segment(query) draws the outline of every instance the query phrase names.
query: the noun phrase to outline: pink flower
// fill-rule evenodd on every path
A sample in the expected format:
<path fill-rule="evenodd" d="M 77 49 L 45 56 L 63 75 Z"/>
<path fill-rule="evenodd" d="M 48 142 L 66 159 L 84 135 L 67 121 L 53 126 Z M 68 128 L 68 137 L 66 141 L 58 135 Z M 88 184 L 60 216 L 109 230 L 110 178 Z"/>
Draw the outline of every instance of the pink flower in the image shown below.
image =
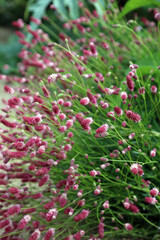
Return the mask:
<path fill-rule="evenodd" d="M 103 204 L 103 208 L 106 209 L 110 208 L 109 207 L 109 201 L 107 199 Z"/>
<path fill-rule="evenodd" d="M 160 12 L 157 12 L 154 16 L 154 18 L 158 21 L 160 21 Z"/>
<path fill-rule="evenodd" d="M 94 191 L 94 195 L 96 195 L 96 196 L 100 194 L 102 191 L 101 186 L 99 184 L 96 189 Z"/>
<path fill-rule="evenodd" d="M 31 235 L 29 239 L 27 240 L 35 240 L 39 239 L 41 234 L 39 230 L 40 229 L 36 229 Z"/>
<path fill-rule="evenodd" d="M 58 212 L 56 208 L 52 208 L 54 209 L 50 209 L 48 213 L 46 215 L 46 221 L 50 222 L 52 220 L 56 219 L 58 214 Z"/>
<path fill-rule="evenodd" d="M 8 86 L 4 86 L 4 90 L 8 93 L 13 94 L 15 93 L 14 89 Z"/>
<path fill-rule="evenodd" d="M 128 89 L 131 91 L 134 91 L 134 83 L 131 77 L 129 76 L 131 75 L 127 75 L 127 77 L 126 77 Z"/>
<path fill-rule="evenodd" d="M 67 204 L 67 199 L 68 201 L 67 196 L 67 195 L 68 194 L 64 193 L 60 196 L 59 201 L 59 203 L 62 208 Z"/>
<path fill-rule="evenodd" d="M 128 97 L 127 93 L 125 92 L 121 92 L 120 95 L 122 100 L 126 100 Z"/>
<path fill-rule="evenodd" d="M 136 123 L 141 121 L 141 118 L 139 114 L 138 116 L 138 114 L 131 111 L 132 110 L 128 110 L 126 111 L 125 112 L 126 116 L 133 121 L 136 122 Z"/>
<path fill-rule="evenodd" d="M 103 134 L 103 133 L 107 132 L 107 131 L 109 127 L 109 125 L 107 124 L 105 124 L 103 125 L 96 130 L 96 133 L 99 134 Z"/>
<path fill-rule="evenodd" d="M 22 230 L 23 229 L 26 227 L 27 223 L 31 221 L 31 216 L 29 215 L 25 215 L 21 220 L 18 225 L 18 229 Z"/>
<path fill-rule="evenodd" d="M 57 115 L 60 113 L 60 110 L 58 106 L 56 105 L 55 104 L 52 108 L 52 110 L 56 116 Z"/>
<path fill-rule="evenodd" d="M 77 222 L 81 221 L 87 218 L 89 214 L 89 210 L 87 210 L 83 209 L 82 212 L 74 216 L 74 221 Z"/>
<path fill-rule="evenodd" d="M 37 19 L 32 16 L 30 18 L 31 21 L 38 25 L 42 24 L 41 23 L 41 20 L 39 19 Z"/>
<path fill-rule="evenodd" d="M 136 163 L 135 163 L 133 164 L 132 164 L 130 168 L 131 172 L 135 175 L 137 174 L 138 175 L 143 176 L 144 172 L 143 174 L 142 166 L 140 164 Z"/>
<path fill-rule="evenodd" d="M 55 229 L 54 228 L 50 228 L 46 233 L 44 239 L 45 240 L 50 240 L 51 238 L 52 237 L 53 237 L 55 233 Z"/>
<path fill-rule="evenodd" d="M 39 187 L 43 186 L 43 185 L 49 181 L 49 175 L 48 174 L 44 175 L 40 180 L 39 183 Z"/>
<path fill-rule="evenodd" d="M 87 90 L 87 95 L 91 103 L 95 105 L 97 104 L 97 98 L 92 94 L 90 89 Z"/>
<path fill-rule="evenodd" d="M 105 226 L 103 222 L 101 221 L 98 226 L 98 231 L 99 237 L 100 239 L 104 238 L 104 226 Z"/>
<path fill-rule="evenodd" d="M 18 204 L 16 205 L 15 205 L 11 207 L 7 210 L 8 211 L 4 213 L 4 217 L 8 217 L 12 215 L 18 215 L 20 213 L 21 209 L 20 205 Z"/>
<path fill-rule="evenodd" d="M 18 19 L 17 21 L 13 21 L 12 24 L 14 27 L 21 28 L 24 26 L 24 23 L 22 19 Z"/>
<path fill-rule="evenodd" d="M 156 188 L 154 188 L 150 190 L 150 195 L 153 197 L 157 196 L 159 194 L 159 190 Z"/>
<path fill-rule="evenodd" d="M 145 89 L 146 88 L 142 87 L 140 89 L 139 87 L 138 93 L 141 95 L 145 93 Z"/>
<path fill-rule="evenodd" d="M 72 236 L 75 238 L 73 239 L 77 240 L 81 240 L 81 237 L 86 233 L 82 230 L 81 230 Z"/>
<path fill-rule="evenodd" d="M 156 94 L 158 89 L 157 88 L 156 86 L 152 85 L 151 88 L 151 92 L 154 94 Z"/>
<path fill-rule="evenodd" d="M 80 101 L 80 104 L 83 105 L 88 105 L 90 101 L 88 97 L 84 97 L 86 98 L 82 98 Z"/>
<path fill-rule="evenodd" d="M 150 156 L 151 157 L 155 157 L 156 155 L 156 149 L 155 147 L 152 151 L 151 149 Z"/>
<path fill-rule="evenodd" d="M 157 202 L 156 198 L 154 197 L 145 197 L 145 202 L 150 204 L 155 205 Z"/>
<path fill-rule="evenodd" d="M 43 176 L 43 175 L 48 173 L 49 172 L 48 168 L 44 167 L 42 168 L 40 168 L 40 169 L 36 171 L 35 175 L 38 176 Z"/>
<path fill-rule="evenodd" d="M 92 170 L 91 172 L 90 170 L 90 176 L 94 177 L 99 174 L 98 173 L 96 170 Z"/>
<path fill-rule="evenodd" d="M 131 133 L 128 137 L 129 139 L 133 139 L 135 135 L 135 133 Z"/>
<path fill-rule="evenodd" d="M 125 223 L 124 226 L 127 231 L 132 231 L 133 230 L 133 226 L 129 223 Z"/>
<path fill-rule="evenodd" d="M 117 116 L 121 116 L 123 114 L 123 110 L 120 108 L 116 106 L 115 108 L 114 106 L 114 110 L 117 115 Z"/>

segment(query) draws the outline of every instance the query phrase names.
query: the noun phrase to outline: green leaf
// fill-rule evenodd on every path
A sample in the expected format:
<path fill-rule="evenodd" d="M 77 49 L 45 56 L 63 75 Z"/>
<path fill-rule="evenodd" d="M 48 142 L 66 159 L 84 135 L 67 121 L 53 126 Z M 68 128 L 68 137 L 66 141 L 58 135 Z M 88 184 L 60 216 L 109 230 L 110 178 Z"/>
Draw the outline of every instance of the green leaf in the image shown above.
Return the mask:
<path fill-rule="evenodd" d="M 65 20 L 68 20 L 68 15 L 67 10 L 65 6 L 65 0 L 60 0 L 62 1 L 56 0 L 52 0 L 52 1 L 54 5 L 57 9 L 57 10 L 62 16 Z"/>
<path fill-rule="evenodd" d="M 70 16 L 71 19 L 75 19 L 79 17 L 79 13 L 78 0 L 52 0 L 52 1 L 54 5 L 57 9 L 59 13 L 63 16 L 64 19 L 68 20 L 69 16 Z M 69 9 L 69 14 L 68 12 L 66 7 L 70 8 Z"/>
<path fill-rule="evenodd" d="M 40 19 L 44 16 L 46 9 L 51 2 L 51 0 L 44 0 L 46 1 L 42 0 L 37 0 L 36 3 L 34 3 L 29 6 L 29 10 L 34 13 L 32 15 L 32 16 L 38 19 Z"/>
<path fill-rule="evenodd" d="M 93 3 L 94 7 L 95 7 L 97 12 L 98 12 L 99 16 L 102 17 L 104 13 L 105 5 L 105 1 L 104 0 L 100 0 L 98 1 Z"/>
<path fill-rule="evenodd" d="M 68 6 L 69 10 L 69 14 L 71 18 L 72 19 L 77 19 L 79 17 L 79 13 L 78 0 L 65 0 L 65 6 Z"/>
<path fill-rule="evenodd" d="M 119 16 L 120 18 L 124 16 L 130 12 L 138 8 L 143 7 L 147 5 L 151 5 L 160 6 L 160 1 L 158 0 L 129 0 L 125 5 L 122 11 Z"/>

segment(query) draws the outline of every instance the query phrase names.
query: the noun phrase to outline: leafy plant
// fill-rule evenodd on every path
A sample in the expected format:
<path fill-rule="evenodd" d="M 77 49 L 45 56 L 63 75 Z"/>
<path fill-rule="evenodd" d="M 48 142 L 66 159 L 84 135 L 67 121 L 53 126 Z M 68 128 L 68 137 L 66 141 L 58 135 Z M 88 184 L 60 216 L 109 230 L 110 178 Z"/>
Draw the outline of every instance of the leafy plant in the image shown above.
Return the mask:
<path fill-rule="evenodd" d="M 159 162 L 160 149 L 159 145 L 160 99 L 159 89 L 160 89 L 158 58 L 159 54 L 155 54 L 159 46 L 157 27 L 150 24 L 145 28 L 141 27 L 139 22 L 132 21 L 126 22 L 118 17 L 119 10 L 110 2 L 109 9 L 99 16 L 95 9 L 90 11 L 81 5 L 82 17 L 67 22 L 63 24 L 65 31 L 60 33 L 58 42 L 53 42 L 49 35 L 55 36 L 54 23 L 52 19 L 45 20 L 53 24 L 50 28 L 41 24 L 38 30 L 34 30 L 24 24 L 22 20 L 13 23 L 21 29 L 23 34 L 19 32 L 20 40 L 24 47 L 19 54 L 21 61 L 18 66 L 19 76 L 0 76 L 1 79 L 6 79 L 5 92 L 12 95 L 8 101 L 0 116 L 1 132 L 0 131 L 1 164 L 0 183 L 3 187 L 0 191 L 0 201 L 2 209 L 0 213 L 0 228 L 4 230 L 1 237 L 10 240 L 19 240 L 23 239 L 36 240 L 41 239 L 48 240 L 52 239 L 77 240 L 120 239 L 125 236 L 133 239 L 158 240 L 160 223 Z M 32 41 L 28 43 L 25 38 L 26 30 L 33 36 Z M 143 61 L 147 61 L 147 66 Z M 46 32 L 42 31 L 41 26 Z"/>

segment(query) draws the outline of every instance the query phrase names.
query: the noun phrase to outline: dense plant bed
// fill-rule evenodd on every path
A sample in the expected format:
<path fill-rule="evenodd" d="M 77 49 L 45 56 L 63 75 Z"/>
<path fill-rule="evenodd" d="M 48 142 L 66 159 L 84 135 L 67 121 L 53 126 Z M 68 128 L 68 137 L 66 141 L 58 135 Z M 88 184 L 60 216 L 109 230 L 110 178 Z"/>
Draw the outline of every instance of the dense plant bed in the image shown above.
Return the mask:
<path fill-rule="evenodd" d="M 19 76 L 12 77 L 1 75 L 1 79 L 6 80 L 5 92 L 12 95 L 2 110 L 0 121 L 2 125 L 1 132 L 1 155 L 0 174 L 1 194 L 0 227 L 3 231 L 1 239 L 14 240 L 26 239 L 33 240 L 40 239 L 87 240 L 110 239 L 159 239 L 160 223 L 159 185 L 160 181 L 159 167 L 160 137 L 159 127 L 160 117 L 159 76 L 159 36 L 156 24 L 148 21 L 144 25 L 133 20 L 128 22 L 119 19 L 119 12 L 114 3 L 110 5 L 110 9 L 104 12 L 101 18 L 95 10 L 91 12 L 79 3 L 83 16 L 76 20 L 70 21 L 64 24 L 65 32 L 59 35 L 59 43 L 53 43 L 51 39 L 54 34 L 52 27 L 48 28 L 45 24 L 33 18 L 32 21 L 39 25 L 37 30 L 33 30 L 20 19 L 14 25 L 22 30 L 17 32 L 24 47 L 19 54 L 21 61 L 18 66 Z M 32 36 L 32 42 L 27 42 L 24 36 L 28 31 Z M 44 21 L 48 21 L 52 24 L 51 20 L 45 17 Z M 43 32 L 41 28 L 45 29 L 49 33 Z"/>

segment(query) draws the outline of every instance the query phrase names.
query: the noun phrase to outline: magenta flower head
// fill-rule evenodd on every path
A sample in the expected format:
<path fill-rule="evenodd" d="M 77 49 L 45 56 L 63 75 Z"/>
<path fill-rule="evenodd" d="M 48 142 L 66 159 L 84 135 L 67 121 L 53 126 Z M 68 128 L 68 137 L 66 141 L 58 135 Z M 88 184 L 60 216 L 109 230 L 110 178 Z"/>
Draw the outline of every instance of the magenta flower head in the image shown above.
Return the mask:
<path fill-rule="evenodd" d="M 145 202 L 150 204 L 154 205 L 158 202 L 155 197 L 145 197 Z"/>
<path fill-rule="evenodd" d="M 129 223 L 125 223 L 124 226 L 127 231 L 132 231 L 133 230 L 133 226 Z"/>
<path fill-rule="evenodd" d="M 96 130 L 97 135 L 98 134 L 101 134 L 106 133 L 109 127 L 109 125 L 107 124 L 105 124 L 103 125 Z"/>
<path fill-rule="evenodd" d="M 140 164 L 136 163 L 135 163 L 131 165 L 130 169 L 133 174 L 136 175 L 136 174 L 142 176 L 144 175 L 144 173 L 142 169 L 142 166 Z"/>
<path fill-rule="evenodd" d="M 134 83 L 130 75 L 126 75 L 128 76 L 126 77 L 128 89 L 131 91 L 134 91 Z"/>
<path fill-rule="evenodd" d="M 55 233 L 55 229 L 54 228 L 50 228 L 46 233 L 44 239 L 45 240 L 50 240 L 51 238 L 52 237 L 53 237 Z"/>
<path fill-rule="evenodd" d="M 128 111 L 125 111 L 126 116 L 133 121 L 136 122 L 136 123 L 141 121 L 141 116 L 139 114 L 135 113 L 130 110 L 126 110 Z"/>
<path fill-rule="evenodd" d="M 160 21 L 160 12 L 157 12 L 154 16 L 154 18 L 158 21 Z"/>
<path fill-rule="evenodd" d="M 77 222 L 81 221 L 87 218 L 89 214 L 89 210 L 82 209 L 84 210 L 80 211 L 82 212 L 74 216 L 74 221 Z"/>
<path fill-rule="evenodd" d="M 41 234 L 42 233 L 38 230 L 40 229 L 36 229 L 31 235 L 29 239 L 30 240 L 38 240 L 40 238 Z"/>
<path fill-rule="evenodd" d="M 117 106 L 113 108 L 115 109 L 114 110 L 117 115 L 117 116 L 121 116 L 123 114 L 123 110 Z"/>
<path fill-rule="evenodd" d="M 8 217 L 14 215 L 18 215 L 20 213 L 21 209 L 20 205 L 18 204 L 16 205 L 15 205 L 11 207 L 4 213 L 4 217 Z"/>
<path fill-rule="evenodd" d="M 103 204 L 103 208 L 106 209 L 110 208 L 109 207 L 109 201 L 107 199 Z"/>
<path fill-rule="evenodd" d="M 156 86 L 154 85 L 152 85 L 151 88 L 151 92 L 154 94 L 156 94 L 158 90 Z"/>
<path fill-rule="evenodd" d="M 156 188 L 154 188 L 150 190 L 150 195 L 153 197 L 157 196 L 159 194 L 159 190 Z"/>

